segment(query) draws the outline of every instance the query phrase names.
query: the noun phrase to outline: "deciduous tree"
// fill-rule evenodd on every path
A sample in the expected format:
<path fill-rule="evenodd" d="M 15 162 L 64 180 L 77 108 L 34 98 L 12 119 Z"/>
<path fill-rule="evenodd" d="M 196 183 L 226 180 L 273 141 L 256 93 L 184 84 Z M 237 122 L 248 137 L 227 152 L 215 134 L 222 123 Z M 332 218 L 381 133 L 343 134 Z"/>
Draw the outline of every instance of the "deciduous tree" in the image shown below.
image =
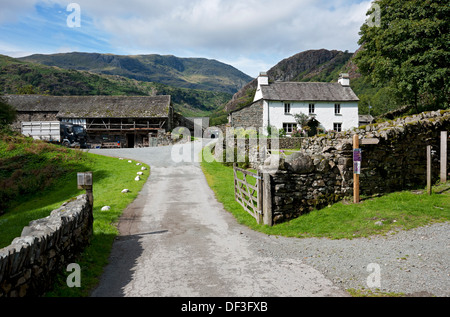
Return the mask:
<path fill-rule="evenodd" d="M 377 0 L 367 14 L 372 18 L 379 14 L 377 23 L 370 21 L 361 27 L 359 44 L 363 46 L 356 56 L 356 62 L 361 73 L 371 79 L 372 83 L 380 87 L 390 86 L 402 104 L 425 108 L 447 108 L 450 97 L 448 77 L 450 77 L 450 32 L 449 28 L 450 5 L 448 0 Z"/>

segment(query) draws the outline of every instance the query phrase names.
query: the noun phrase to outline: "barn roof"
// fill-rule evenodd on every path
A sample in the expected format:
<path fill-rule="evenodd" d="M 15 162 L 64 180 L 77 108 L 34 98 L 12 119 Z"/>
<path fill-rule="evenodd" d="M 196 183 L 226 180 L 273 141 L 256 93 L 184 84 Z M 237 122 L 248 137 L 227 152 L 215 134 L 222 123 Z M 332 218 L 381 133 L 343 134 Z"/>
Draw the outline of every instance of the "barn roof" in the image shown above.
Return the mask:
<path fill-rule="evenodd" d="M 171 97 L 167 95 L 157 96 L 54 96 L 32 95 L 8 95 L 4 97 L 8 103 L 16 108 L 20 112 L 57 112 L 57 117 L 62 118 L 140 118 L 169 117 L 171 102 Z"/>
<path fill-rule="evenodd" d="M 341 85 L 340 83 L 307 82 L 276 82 L 269 85 L 261 85 L 262 94 L 264 100 L 285 101 L 359 101 L 359 99 L 350 87 Z"/>

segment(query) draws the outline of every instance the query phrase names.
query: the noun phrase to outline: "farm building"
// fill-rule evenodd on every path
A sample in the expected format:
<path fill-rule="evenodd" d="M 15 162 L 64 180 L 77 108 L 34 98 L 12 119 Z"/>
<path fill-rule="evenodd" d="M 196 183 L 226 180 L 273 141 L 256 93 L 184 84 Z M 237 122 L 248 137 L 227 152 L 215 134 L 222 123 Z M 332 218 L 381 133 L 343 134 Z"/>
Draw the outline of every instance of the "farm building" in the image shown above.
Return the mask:
<path fill-rule="evenodd" d="M 161 96 L 56 96 L 31 95 L 8 95 L 4 97 L 8 103 L 16 108 L 18 115 L 17 120 L 12 126 L 20 132 L 21 122 L 30 121 L 57 121 L 77 123 L 85 127 L 89 138 L 88 142 L 91 146 L 114 147 L 143 147 L 149 145 L 149 138 L 171 131 L 174 126 L 174 112 L 171 97 L 167 95 Z"/>
<path fill-rule="evenodd" d="M 284 129 L 288 135 L 298 128 L 294 115 L 302 113 L 306 115 L 312 120 L 317 120 L 319 127 L 326 131 L 331 130 L 339 131 L 353 128 L 359 126 L 358 105 L 359 99 L 351 88 L 348 74 L 341 74 L 337 83 L 309 82 L 279 82 L 269 83 L 269 79 L 266 73 L 261 73 L 258 79 L 258 84 L 253 103 L 246 107 L 230 114 L 230 122 L 233 127 L 250 128 L 248 127 L 259 128 L 276 127 L 278 129 Z"/>

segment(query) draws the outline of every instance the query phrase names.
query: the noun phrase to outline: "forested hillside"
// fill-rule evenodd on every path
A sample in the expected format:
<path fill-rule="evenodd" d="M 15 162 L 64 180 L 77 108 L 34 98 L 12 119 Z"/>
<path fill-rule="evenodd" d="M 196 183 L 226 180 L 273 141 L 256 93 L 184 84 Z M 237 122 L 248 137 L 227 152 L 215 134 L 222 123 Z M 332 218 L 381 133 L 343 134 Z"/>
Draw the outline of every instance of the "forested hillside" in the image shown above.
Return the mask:
<path fill-rule="evenodd" d="M 38 63 L 49 66 L 56 66 L 65 69 L 81 70 L 88 71 L 99 74 L 117 75 L 141 81 L 159 83 L 179 88 L 185 88 L 196 89 L 233 94 L 252 79 L 252 78 L 233 67 L 215 60 L 203 58 L 182 58 L 170 55 L 159 55 L 155 54 L 145 55 L 121 55 L 90 53 L 83 53 L 75 52 L 73 53 L 66 53 L 46 55 L 38 54 L 20 58 L 23 61 Z"/>
<path fill-rule="evenodd" d="M 231 98 L 231 94 L 193 89 L 173 87 L 159 83 L 143 82 L 116 75 L 102 75 L 85 71 L 69 70 L 22 61 L 6 56 L 0 55 L 0 94 L 28 94 L 71 95 L 153 95 L 171 95 L 175 110 L 186 116 L 206 115 L 225 103 Z"/>

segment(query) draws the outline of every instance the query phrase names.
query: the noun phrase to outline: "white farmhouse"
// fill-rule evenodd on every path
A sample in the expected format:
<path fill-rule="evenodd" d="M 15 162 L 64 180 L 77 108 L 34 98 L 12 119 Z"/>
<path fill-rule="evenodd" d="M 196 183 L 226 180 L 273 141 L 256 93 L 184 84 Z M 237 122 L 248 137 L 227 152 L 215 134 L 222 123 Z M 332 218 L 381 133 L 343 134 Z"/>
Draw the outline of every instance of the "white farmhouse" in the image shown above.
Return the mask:
<path fill-rule="evenodd" d="M 337 83 L 310 82 L 279 82 L 269 83 L 269 79 L 266 73 L 261 73 L 258 79 L 258 84 L 253 104 L 237 112 L 231 113 L 231 123 L 234 128 L 243 125 L 247 129 L 246 118 L 250 119 L 255 127 L 263 127 L 266 134 L 266 127 L 275 127 L 279 129 L 283 128 L 289 136 L 297 125 L 294 115 L 301 113 L 315 119 L 320 123 L 319 127 L 326 130 L 340 131 L 358 127 L 359 120 L 358 111 L 358 98 L 351 88 L 348 74 L 341 74 Z"/>

